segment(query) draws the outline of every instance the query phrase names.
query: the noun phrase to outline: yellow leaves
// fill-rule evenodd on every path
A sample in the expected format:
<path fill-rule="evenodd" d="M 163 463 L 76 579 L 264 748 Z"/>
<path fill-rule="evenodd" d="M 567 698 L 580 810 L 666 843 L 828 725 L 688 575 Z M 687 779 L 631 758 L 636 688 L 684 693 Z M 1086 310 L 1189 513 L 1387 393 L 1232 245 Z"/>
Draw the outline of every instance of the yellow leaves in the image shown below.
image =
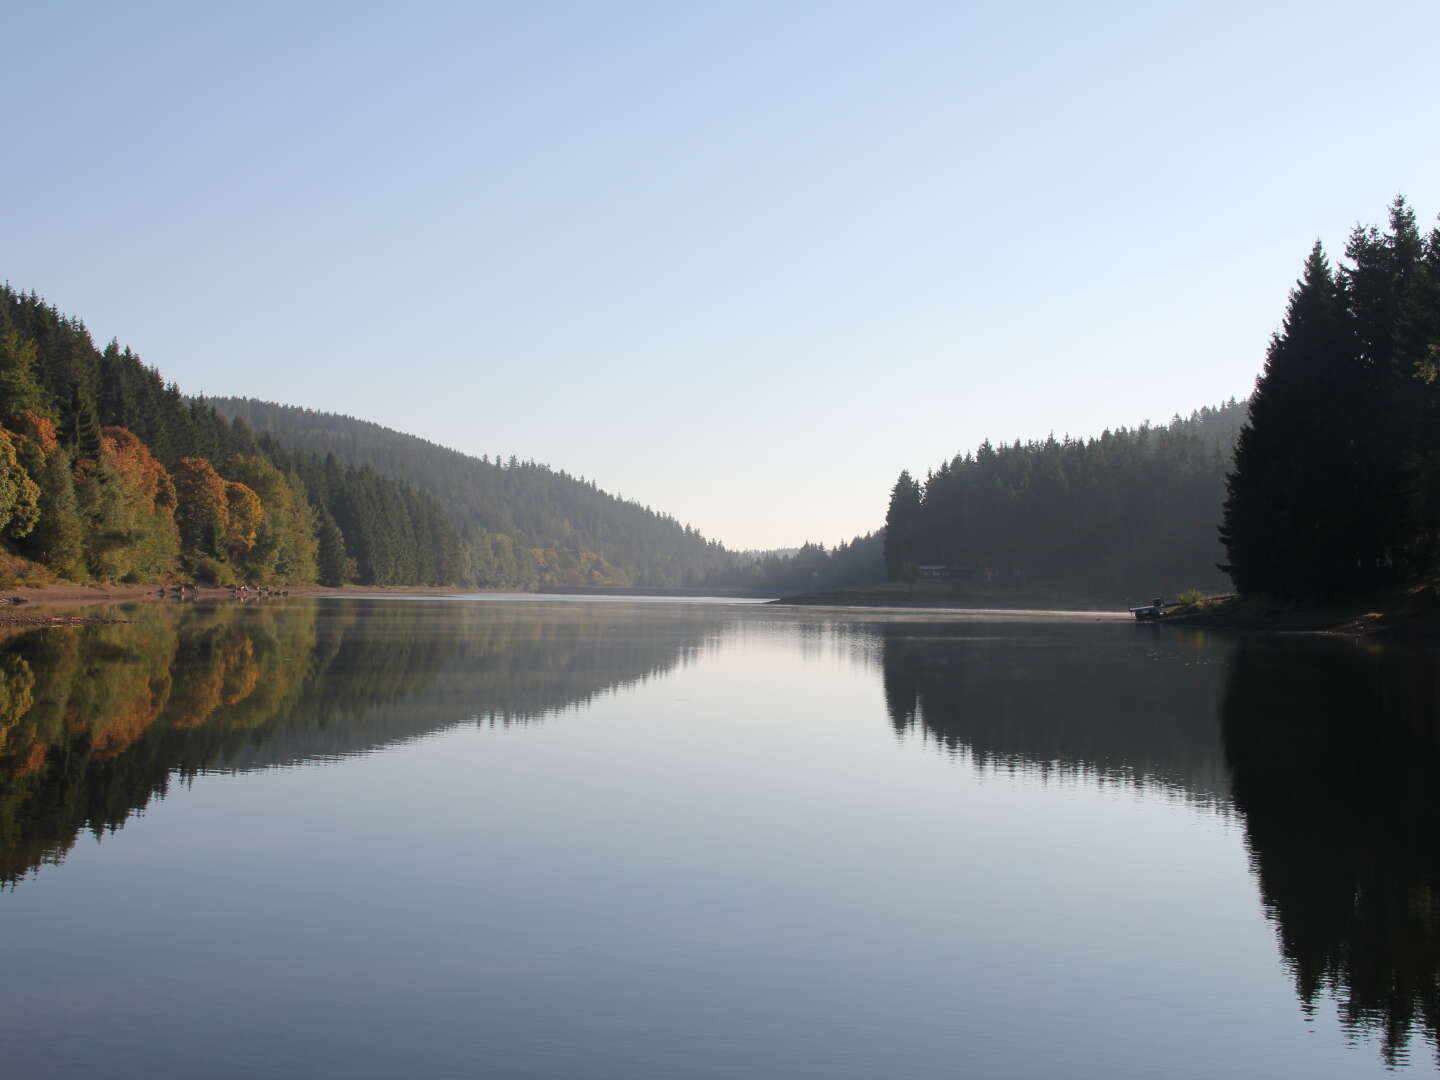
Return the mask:
<path fill-rule="evenodd" d="M 0 532 L 15 538 L 24 537 L 31 532 L 39 518 L 39 505 L 40 489 L 20 462 L 16 450 L 17 436 L 0 427 Z"/>
<path fill-rule="evenodd" d="M 227 558 L 234 570 L 247 575 L 246 556 L 254 548 L 267 515 L 260 496 L 249 486 L 238 481 L 223 479 L 206 460 L 197 458 L 182 458 L 175 475 L 175 488 L 178 501 L 177 521 L 187 553 L 193 559 Z"/>
<path fill-rule="evenodd" d="M 238 561 L 255 545 L 259 528 L 265 519 L 265 513 L 259 496 L 248 485 L 235 481 L 226 481 L 224 491 L 226 510 L 226 527 L 225 532 L 226 544 Z"/>
<path fill-rule="evenodd" d="M 222 511 L 225 505 L 225 481 L 221 479 L 209 462 L 201 458 L 188 457 L 180 459 L 175 479 L 176 488 L 183 504 L 208 513 L 217 513 Z"/>

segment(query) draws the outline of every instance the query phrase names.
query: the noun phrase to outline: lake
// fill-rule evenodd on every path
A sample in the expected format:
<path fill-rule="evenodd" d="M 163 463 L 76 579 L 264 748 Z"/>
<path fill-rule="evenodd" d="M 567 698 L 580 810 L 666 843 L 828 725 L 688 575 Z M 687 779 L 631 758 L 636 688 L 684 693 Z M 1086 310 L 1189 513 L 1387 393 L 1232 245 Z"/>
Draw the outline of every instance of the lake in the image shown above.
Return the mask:
<path fill-rule="evenodd" d="M 1435 650 L 1324 638 L 1238 637 L 1086 616 L 870 616 L 745 604 L 460 597 L 127 605 L 114 624 L 17 632 L 0 640 L 0 1056 L 5 1077 L 997 1078 L 1434 1076 L 1440 1033 L 1440 672 Z"/>

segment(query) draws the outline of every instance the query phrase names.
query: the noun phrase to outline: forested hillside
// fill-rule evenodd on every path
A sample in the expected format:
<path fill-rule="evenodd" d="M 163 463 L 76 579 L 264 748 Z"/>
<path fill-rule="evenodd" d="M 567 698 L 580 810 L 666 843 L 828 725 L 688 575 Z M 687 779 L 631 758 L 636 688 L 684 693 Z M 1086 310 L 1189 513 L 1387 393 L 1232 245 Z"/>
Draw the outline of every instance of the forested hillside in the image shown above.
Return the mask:
<path fill-rule="evenodd" d="M 11 580 L 156 581 L 179 575 L 199 582 L 437 584 L 462 580 L 467 555 L 441 504 L 430 495 L 371 471 L 292 452 L 184 396 L 127 348 L 97 349 L 82 324 L 36 297 L 0 287 L 0 555 L 0 574 Z"/>
<path fill-rule="evenodd" d="M 1009 592 L 1102 602 L 1121 602 L 1189 588 L 1219 589 L 1225 582 L 1216 564 L 1224 557 L 1215 534 L 1235 439 L 1246 414 L 1246 404 L 1232 400 L 1216 409 L 1207 408 L 1164 425 L 1107 431 L 1098 437 L 982 446 L 942 464 L 921 483 L 903 471 L 892 491 L 885 532 L 885 566 L 892 580 L 942 573 L 961 594 L 1000 595 Z"/>
<path fill-rule="evenodd" d="M 0 580 L 159 581 L 177 576 L 206 583 L 436 584 L 532 588 L 541 585 L 689 585 L 744 562 L 674 520 L 600 492 L 595 486 L 531 463 L 480 461 L 354 420 L 313 452 L 289 429 L 285 441 L 191 398 L 116 342 L 98 350 L 81 322 L 7 286 L 0 290 Z"/>
<path fill-rule="evenodd" d="M 117 342 L 99 350 L 80 321 L 7 286 L 0 290 L 0 581 L 147 582 L 178 578 L 207 583 L 427 584 L 528 589 L 544 586 L 733 588 L 776 591 L 870 573 L 861 566 L 879 562 L 876 538 L 828 550 L 812 543 L 787 556 L 737 555 L 664 514 L 604 492 L 597 485 L 537 463 L 473 457 L 365 421 L 241 399 L 193 400 Z"/>
<path fill-rule="evenodd" d="M 208 398 L 204 404 L 273 438 L 287 448 L 396 476 L 439 499 L 464 536 L 475 584 L 526 586 L 555 583 L 546 570 L 562 570 L 560 583 L 659 586 L 694 585 L 710 578 L 719 579 L 745 561 L 672 518 L 599 489 L 597 485 L 532 461 L 471 456 L 374 423 L 335 414 L 241 398 Z M 526 551 L 539 556 L 532 567 L 523 556 Z"/>
<path fill-rule="evenodd" d="M 891 578 L 945 576 L 961 592 L 1004 589 L 1118 600 L 1187 588 L 1220 589 L 1226 572 L 1241 595 L 1303 602 L 1432 579 L 1440 567 L 1440 227 L 1423 233 L 1408 202 L 1398 197 L 1389 208 L 1387 227 L 1355 226 L 1337 268 L 1317 241 L 1306 260 L 1248 406 L 1235 402 L 1157 427 L 1107 433 L 1096 439 L 981 448 L 944 464 L 921 483 L 904 471 L 892 490 L 885 541 L 886 569 Z"/>

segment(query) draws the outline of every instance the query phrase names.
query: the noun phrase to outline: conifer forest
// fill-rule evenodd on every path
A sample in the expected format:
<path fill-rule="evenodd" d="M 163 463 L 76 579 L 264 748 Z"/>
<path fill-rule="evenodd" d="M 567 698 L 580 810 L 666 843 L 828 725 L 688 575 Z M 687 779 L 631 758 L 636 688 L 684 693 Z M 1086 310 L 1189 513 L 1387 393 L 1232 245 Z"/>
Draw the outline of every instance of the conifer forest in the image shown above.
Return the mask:
<path fill-rule="evenodd" d="M 1395 199 L 1386 226 L 1355 226 L 1337 268 L 1318 242 L 1310 252 L 1250 399 L 1174 418 L 1168 425 L 1107 432 L 1096 438 L 981 446 L 940 465 L 922 480 L 902 471 L 891 492 L 884 535 L 885 570 L 891 579 L 912 579 L 935 567 L 965 588 L 1001 585 L 1041 595 L 1116 599 L 1195 588 L 1305 602 L 1428 577 L 1440 558 L 1440 228 L 1423 234 L 1406 200 Z"/>

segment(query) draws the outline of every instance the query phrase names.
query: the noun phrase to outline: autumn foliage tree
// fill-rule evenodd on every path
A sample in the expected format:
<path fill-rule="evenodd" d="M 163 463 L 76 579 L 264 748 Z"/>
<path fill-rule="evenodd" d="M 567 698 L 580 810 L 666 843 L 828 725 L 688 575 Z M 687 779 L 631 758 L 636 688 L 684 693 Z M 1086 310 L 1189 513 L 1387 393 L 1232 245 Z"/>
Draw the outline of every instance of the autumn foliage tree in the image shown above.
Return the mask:
<path fill-rule="evenodd" d="M 224 549 L 233 568 L 240 569 L 245 568 L 251 551 L 255 547 L 259 533 L 265 519 L 265 513 L 260 499 L 250 487 L 237 481 L 225 481 L 224 490 L 225 507 L 224 520 Z"/>
<path fill-rule="evenodd" d="M 123 570 L 117 576 L 130 580 L 147 580 L 173 572 L 180 546 L 175 514 L 177 499 L 175 487 L 169 473 L 142 442 L 127 429 L 113 426 L 102 430 L 102 452 L 113 466 L 117 480 L 118 527 L 124 538 Z"/>
<path fill-rule="evenodd" d="M 316 580 L 319 572 L 317 564 L 319 519 L 298 477 L 284 472 L 259 456 L 245 456 L 235 460 L 229 470 L 232 477 L 258 495 L 264 514 L 256 529 L 256 540 L 247 553 L 246 564 L 251 579 L 264 584 L 291 584 Z"/>
<path fill-rule="evenodd" d="M 16 452 L 15 435 L 0 427 L 0 535 L 15 538 L 25 537 L 38 521 L 40 489 L 21 464 Z"/>
<path fill-rule="evenodd" d="M 183 547 L 193 570 L 200 576 L 217 583 L 225 577 L 222 566 L 229 525 L 229 514 L 225 482 L 208 461 L 200 458 L 187 457 L 180 459 L 174 477 L 177 499 L 176 519 Z"/>

